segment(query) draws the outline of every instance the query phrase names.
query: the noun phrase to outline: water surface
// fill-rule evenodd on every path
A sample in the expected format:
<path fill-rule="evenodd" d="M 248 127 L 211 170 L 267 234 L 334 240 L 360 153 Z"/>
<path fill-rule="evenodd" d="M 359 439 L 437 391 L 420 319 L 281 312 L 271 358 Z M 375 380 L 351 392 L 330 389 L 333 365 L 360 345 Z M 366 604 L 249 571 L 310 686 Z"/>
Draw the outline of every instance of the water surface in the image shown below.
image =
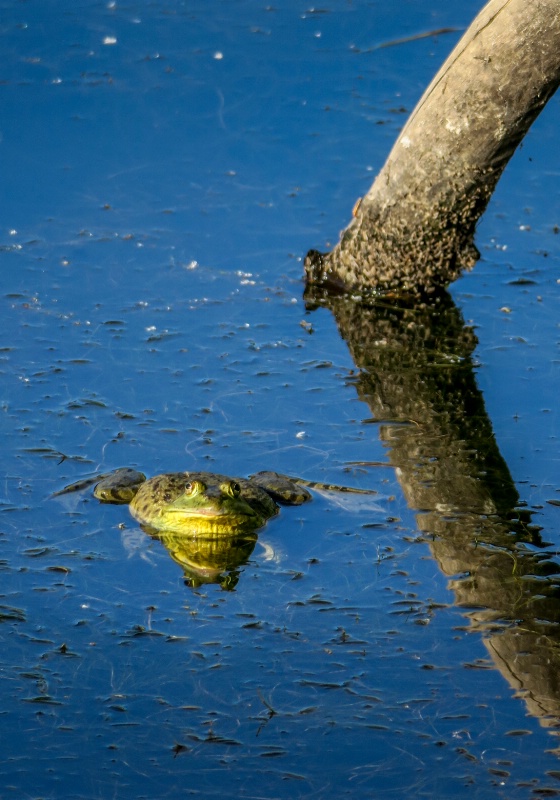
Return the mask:
<path fill-rule="evenodd" d="M 555 141 L 560 109 L 553 98 L 505 173 L 477 233 L 482 262 L 453 286 L 445 321 L 339 306 L 312 309 L 303 300 L 302 256 L 335 242 L 357 197 L 366 191 L 417 98 L 480 4 L 432 1 L 430 5 L 405 1 L 397 9 L 371 2 L 268 6 L 248 3 L 2 3 L 1 143 L 4 222 L 1 235 L 3 481 L 1 498 L 2 786 L 5 797 L 403 797 L 522 797 L 560 792 L 555 730 L 558 725 L 557 649 L 559 301 Z M 151 473 L 207 468 L 237 476 L 268 468 L 376 491 L 368 502 L 322 494 L 300 509 L 286 509 L 262 531 L 249 559 L 212 584 L 185 573 L 161 544 L 137 529 L 125 508 L 100 505 L 86 493 L 52 500 L 50 494 L 72 480 L 127 464 Z M 458 31 L 381 48 L 385 44 L 449 26 Z"/>

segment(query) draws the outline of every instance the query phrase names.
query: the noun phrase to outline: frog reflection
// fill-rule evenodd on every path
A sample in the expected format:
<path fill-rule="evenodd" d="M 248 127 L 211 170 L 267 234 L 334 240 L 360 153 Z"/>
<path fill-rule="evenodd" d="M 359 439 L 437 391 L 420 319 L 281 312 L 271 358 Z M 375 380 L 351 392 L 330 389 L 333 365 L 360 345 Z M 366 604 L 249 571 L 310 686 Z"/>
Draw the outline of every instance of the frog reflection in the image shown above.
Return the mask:
<path fill-rule="evenodd" d="M 175 562 L 179 564 L 184 572 L 186 585 L 196 589 L 205 584 L 219 584 L 223 590 L 230 591 L 236 588 L 240 575 L 239 568 L 248 561 L 255 547 L 258 538 L 256 532 L 233 536 L 186 536 L 172 532 L 153 532 L 146 528 L 146 532 L 163 544 Z"/>

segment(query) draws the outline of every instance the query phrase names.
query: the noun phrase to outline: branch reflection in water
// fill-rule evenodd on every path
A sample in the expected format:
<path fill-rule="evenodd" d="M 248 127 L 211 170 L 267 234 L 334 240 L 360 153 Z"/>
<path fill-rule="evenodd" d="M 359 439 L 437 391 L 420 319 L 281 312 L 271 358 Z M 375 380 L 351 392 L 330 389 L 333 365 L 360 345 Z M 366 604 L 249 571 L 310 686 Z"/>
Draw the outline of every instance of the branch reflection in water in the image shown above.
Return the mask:
<path fill-rule="evenodd" d="M 465 326 L 459 310 L 447 294 L 426 308 L 358 302 L 347 297 L 307 296 L 308 309 L 320 305 L 331 309 L 360 374 L 355 384 L 359 395 L 370 407 L 373 419 L 380 423 L 380 432 L 410 508 L 417 510 L 417 526 L 454 592 L 457 605 L 464 608 L 472 627 L 484 633 L 484 641 L 497 668 L 545 727 L 560 728 L 560 565 L 526 509 L 520 508 L 519 496 L 505 461 L 501 457 L 474 373 L 472 355 L 477 342 L 474 332 Z"/>

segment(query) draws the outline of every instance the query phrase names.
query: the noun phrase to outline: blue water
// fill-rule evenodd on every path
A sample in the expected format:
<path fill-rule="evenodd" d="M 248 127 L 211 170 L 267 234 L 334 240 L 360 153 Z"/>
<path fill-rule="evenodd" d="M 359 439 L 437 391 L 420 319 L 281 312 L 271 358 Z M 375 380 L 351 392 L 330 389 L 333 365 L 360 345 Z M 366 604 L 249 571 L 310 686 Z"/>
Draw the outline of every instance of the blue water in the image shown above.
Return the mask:
<path fill-rule="evenodd" d="M 369 408 L 355 393 L 356 368 L 328 310 L 307 311 L 302 298 L 303 254 L 335 243 L 357 197 L 366 191 L 412 107 L 461 31 L 379 48 L 382 44 L 444 27 L 465 29 L 480 2 L 332 2 L 313 9 L 304 3 L 104 3 L 1 2 L 0 165 L 3 220 L 0 232 L 2 493 L 0 499 L 2 747 L 1 797 L 111 798 L 240 797 L 526 797 L 533 791 L 559 791 L 556 739 L 492 662 L 483 635 L 470 627 L 430 549 L 418 537 L 415 509 L 409 508 Z M 523 502 L 533 509 L 549 543 L 558 544 L 558 457 L 559 322 L 557 160 L 558 100 L 553 98 L 509 166 L 477 231 L 482 261 L 452 287 L 452 295 L 479 340 L 474 356 L 477 378 L 499 445 Z M 230 593 L 214 583 L 188 587 L 181 569 L 162 546 L 135 527 L 125 508 L 99 505 L 88 493 L 49 498 L 71 480 L 125 465 L 156 472 L 195 468 L 242 476 L 266 468 L 377 491 L 368 503 L 318 496 L 310 506 L 284 510 L 263 532 Z M 351 462 L 379 462 L 381 467 L 352 467 Z"/>

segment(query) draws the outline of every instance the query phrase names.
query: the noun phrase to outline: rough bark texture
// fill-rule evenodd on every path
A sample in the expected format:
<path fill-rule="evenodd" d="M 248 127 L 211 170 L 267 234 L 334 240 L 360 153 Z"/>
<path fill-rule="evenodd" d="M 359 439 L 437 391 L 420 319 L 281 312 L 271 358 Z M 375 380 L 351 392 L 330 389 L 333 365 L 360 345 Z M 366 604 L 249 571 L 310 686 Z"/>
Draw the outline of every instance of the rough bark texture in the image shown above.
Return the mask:
<path fill-rule="evenodd" d="M 471 268 L 479 257 L 473 242 L 475 224 L 484 210 L 502 172 L 515 149 L 560 82 L 560 3 L 556 0 L 492 0 L 481 11 L 426 90 L 399 137 L 384 166 L 334 250 L 324 256 L 312 250 L 305 261 L 308 283 L 331 283 L 346 289 L 424 293 L 446 286 L 464 269 Z"/>

